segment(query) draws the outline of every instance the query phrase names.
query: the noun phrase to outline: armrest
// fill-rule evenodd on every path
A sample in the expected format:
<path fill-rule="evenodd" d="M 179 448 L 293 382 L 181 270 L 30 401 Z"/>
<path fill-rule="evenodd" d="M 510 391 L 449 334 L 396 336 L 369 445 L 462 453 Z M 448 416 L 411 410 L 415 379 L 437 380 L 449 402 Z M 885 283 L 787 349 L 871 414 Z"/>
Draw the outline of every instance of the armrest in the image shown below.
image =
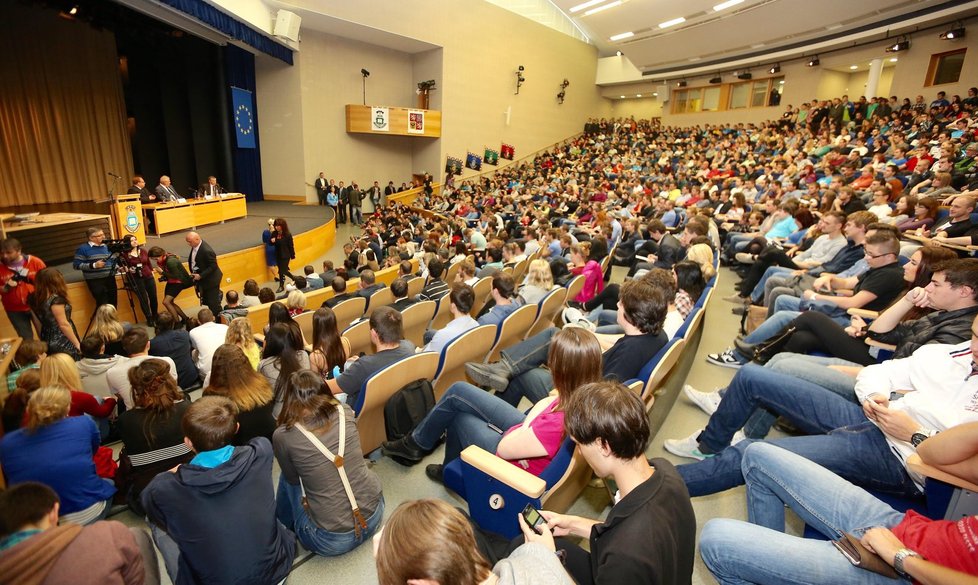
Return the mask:
<path fill-rule="evenodd" d="M 461 460 L 489 476 L 494 478 L 513 489 L 532 498 L 541 498 L 546 489 L 546 482 L 542 479 L 529 473 L 490 453 L 477 446 L 471 445 L 461 452 Z"/>
<path fill-rule="evenodd" d="M 886 350 L 891 351 L 895 351 L 896 347 L 896 344 L 888 344 L 867 337 L 865 340 L 865 344 L 871 347 L 875 347 Z"/>
<path fill-rule="evenodd" d="M 259 345 L 263 346 L 265 338 L 264 334 L 256 333 L 252 335 L 254 339 Z"/>
<path fill-rule="evenodd" d="M 923 463 L 918 454 L 914 453 L 907 458 L 907 466 L 910 470 L 926 477 L 941 481 L 954 486 L 974 492 L 978 493 L 978 486 L 968 481 L 941 470 L 936 467 Z"/>
<path fill-rule="evenodd" d="M 851 316 L 858 316 L 864 319 L 874 320 L 878 318 L 880 313 L 877 311 L 872 311 L 864 309 L 858 308 L 851 308 L 846 311 Z"/>

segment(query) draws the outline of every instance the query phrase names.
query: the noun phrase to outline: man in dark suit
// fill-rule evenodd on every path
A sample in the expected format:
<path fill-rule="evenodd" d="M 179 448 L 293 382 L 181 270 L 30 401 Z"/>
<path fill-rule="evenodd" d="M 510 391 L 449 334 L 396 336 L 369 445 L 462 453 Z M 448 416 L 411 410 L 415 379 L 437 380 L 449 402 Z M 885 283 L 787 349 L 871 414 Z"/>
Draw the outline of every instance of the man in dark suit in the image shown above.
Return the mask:
<path fill-rule="evenodd" d="M 214 197 L 226 191 L 217 183 L 217 179 L 213 176 L 209 176 L 206 182 L 199 187 L 198 192 L 199 196 L 204 197 Z"/>
<path fill-rule="evenodd" d="M 176 201 L 179 197 L 175 189 L 172 187 L 170 178 L 165 175 L 160 177 L 160 183 L 155 190 L 157 197 L 159 201 Z"/>
<path fill-rule="evenodd" d="M 203 305 L 209 308 L 216 315 L 221 312 L 221 292 L 220 288 L 223 277 L 223 273 L 218 265 L 216 254 L 211 246 L 202 240 L 197 232 L 187 232 L 186 241 L 191 248 L 188 258 L 188 262 Z"/>
<path fill-rule="evenodd" d="M 339 195 L 338 214 L 338 223 L 345 224 L 347 221 L 347 205 L 349 201 L 349 188 L 344 186 L 344 182 L 340 181 L 338 195 Z"/>
<path fill-rule="evenodd" d="M 134 175 L 132 179 L 132 183 L 127 192 L 129 194 L 137 194 L 140 196 L 140 200 L 142 204 L 152 203 L 157 201 L 157 196 L 146 187 L 145 179 L 140 175 Z"/>
<path fill-rule="evenodd" d="M 346 280 L 339 276 L 335 276 L 331 282 L 331 286 L 334 292 L 334 296 L 322 303 L 322 307 L 332 308 L 344 301 L 354 297 L 355 295 L 347 292 Z"/>
<path fill-rule="evenodd" d="M 363 223 L 362 206 L 362 201 L 364 192 L 360 190 L 356 182 L 353 182 L 348 189 L 349 213 L 350 222 L 358 226 Z"/>
<path fill-rule="evenodd" d="M 324 172 L 320 172 L 319 175 L 314 184 L 317 194 L 319 205 L 326 206 L 326 199 L 329 185 L 327 180 L 325 177 Z"/>
<path fill-rule="evenodd" d="M 384 191 L 384 195 L 388 197 L 398 192 L 397 188 L 395 186 L 393 181 L 389 181 L 388 185 Z"/>

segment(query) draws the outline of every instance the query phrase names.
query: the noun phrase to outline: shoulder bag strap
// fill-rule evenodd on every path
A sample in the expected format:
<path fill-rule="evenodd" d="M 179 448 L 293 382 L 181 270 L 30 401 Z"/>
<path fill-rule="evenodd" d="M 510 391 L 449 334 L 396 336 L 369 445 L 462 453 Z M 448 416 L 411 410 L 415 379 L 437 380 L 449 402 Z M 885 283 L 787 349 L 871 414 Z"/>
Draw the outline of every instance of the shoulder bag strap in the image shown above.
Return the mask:
<path fill-rule="evenodd" d="M 338 454 L 334 455 L 315 435 L 298 423 L 294 426 L 332 463 L 336 468 L 351 506 L 354 522 L 355 535 L 359 540 L 362 530 L 367 528 L 367 524 L 361 513 L 357 503 L 344 466 L 344 457 L 346 437 L 346 429 L 345 414 L 341 405 L 337 404 L 339 431 L 339 443 Z M 306 495 L 300 479 L 300 486 L 304 500 Z"/>

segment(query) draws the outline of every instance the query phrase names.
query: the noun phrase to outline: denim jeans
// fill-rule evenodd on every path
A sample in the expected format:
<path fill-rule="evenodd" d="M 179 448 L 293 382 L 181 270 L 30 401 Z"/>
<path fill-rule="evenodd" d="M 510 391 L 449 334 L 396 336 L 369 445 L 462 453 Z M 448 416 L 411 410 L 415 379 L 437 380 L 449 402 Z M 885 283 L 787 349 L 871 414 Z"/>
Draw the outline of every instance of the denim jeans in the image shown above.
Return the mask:
<path fill-rule="evenodd" d="M 851 484 L 830 471 L 794 454 L 769 444 L 757 443 L 745 450 L 742 466 L 747 485 L 748 515 L 751 523 L 726 519 L 711 519 L 703 529 L 700 539 L 701 557 L 721 585 L 738 585 L 751 583 L 782 584 L 814 583 L 881 584 L 906 583 L 902 580 L 893 580 L 854 566 L 839 553 L 830 541 L 806 539 L 784 534 L 784 506 L 788 506 L 811 526 L 829 538 L 836 539 L 845 531 L 860 537 L 865 529 L 877 526 L 892 528 L 903 519 L 904 514 L 896 511 L 862 489 Z"/>
<path fill-rule="evenodd" d="M 617 310 L 604 309 L 599 307 L 591 311 L 586 318 L 600 327 L 613 325 L 617 325 Z"/>
<path fill-rule="evenodd" d="M 744 337 L 744 341 L 749 344 L 758 344 L 768 340 L 776 335 L 801 313 L 798 311 L 779 311 L 767 319 L 756 329 Z M 749 362 L 751 358 L 734 349 L 733 354 L 741 364 L 745 364 Z"/>
<path fill-rule="evenodd" d="M 753 289 L 750 295 L 752 302 L 756 304 L 760 303 L 764 299 L 765 286 L 769 279 L 775 276 L 782 277 L 789 275 L 794 269 L 778 266 L 769 266 L 765 271 L 758 283 Z"/>
<path fill-rule="evenodd" d="M 764 408 L 787 418 L 801 430 L 813 436 L 783 438 L 769 441 L 819 464 L 858 485 L 907 496 L 917 497 L 921 494 L 907 473 L 901 460 L 893 455 L 883 433 L 865 417 L 859 405 L 817 385 L 781 374 L 753 364 L 748 364 L 739 370 L 728 387 L 718 408 L 699 437 L 700 451 L 717 454 L 697 463 L 679 466 L 678 471 L 685 481 L 691 496 L 707 495 L 743 484 L 741 461 L 744 452 L 754 440 L 748 439 L 730 447 L 730 442 L 735 432 L 742 427 L 757 408 Z"/>
<path fill-rule="evenodd" d="M 441 436 L 447 432 L 444 464 L 458 458 L 462 450 L 471 445 L 476 445 L 494 454 L 497 446 L 506 430 L 524 421 L 525 415 L 515 407 L 477 387 L 466 382 L 457 382 L 448 389 L 435 406 L 414 430 L 411 436 L 418 445 L 428 451 L 432 450 Z"/>
<path fill-rule="evenodd" d="M 362 530 L 358 539 L 354 530 L 346 532 L 331 532 L 319 527 L 302 506 L 302 495 L 300 486 L 289 483 L 281 474 L 276 495 L 276 519 L 295 533 L 304 548 L 322 556 L 336 556 L 344 554 L 354 549 L 366 541 L 375 533 L 383 518 L 385 503 L 382 496 L 374 513 L 365 519 L 368 528 Z M 346 512 L 352 515 L 352 510 Z"/>

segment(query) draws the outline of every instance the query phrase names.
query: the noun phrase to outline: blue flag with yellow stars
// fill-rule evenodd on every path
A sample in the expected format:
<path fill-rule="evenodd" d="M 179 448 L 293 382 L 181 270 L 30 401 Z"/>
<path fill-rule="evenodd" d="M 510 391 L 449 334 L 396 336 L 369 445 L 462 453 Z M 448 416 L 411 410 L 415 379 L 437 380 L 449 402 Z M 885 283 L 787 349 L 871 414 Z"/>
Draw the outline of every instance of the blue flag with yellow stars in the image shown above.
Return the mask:
<path fill-rule="evenodd" d="M 243 89 L 232 87 L 232 99 L 233 109 L 232 113 L 238 147 L 252 149 L 256 148 L 255 134 L 255 124 L 253 100 L 252 92 Z"/>

